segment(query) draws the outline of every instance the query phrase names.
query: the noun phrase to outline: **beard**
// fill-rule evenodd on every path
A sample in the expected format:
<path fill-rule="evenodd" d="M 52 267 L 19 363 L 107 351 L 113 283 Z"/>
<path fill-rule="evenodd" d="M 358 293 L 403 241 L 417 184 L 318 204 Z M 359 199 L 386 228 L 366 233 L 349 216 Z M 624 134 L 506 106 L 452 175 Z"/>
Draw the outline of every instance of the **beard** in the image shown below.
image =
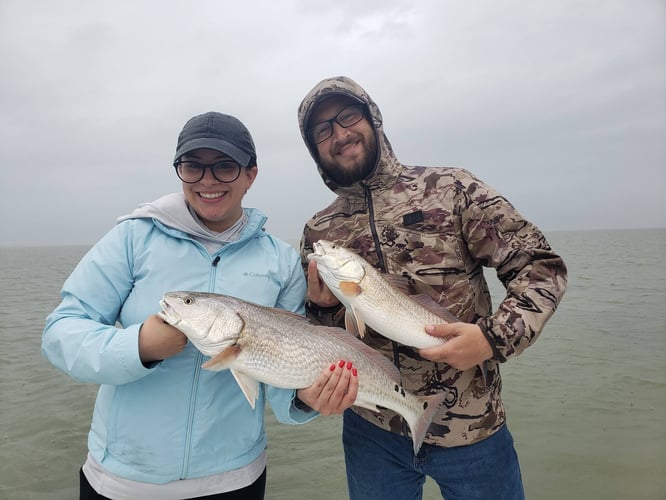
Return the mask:
<path fill-rule="evenodd" d="M 331 180 L 340 186 L 350 186 L 365 179 L 371 174 L 375 167 L 377 161 L 378 151 L 376 144 L 376 140 L 373 134 L 371 144 L 364 143 L 364 155 L 346 167 L 342 167 L 336 162 L 319 159 L 319 165 L 321 169 L 327 176 Z"/>

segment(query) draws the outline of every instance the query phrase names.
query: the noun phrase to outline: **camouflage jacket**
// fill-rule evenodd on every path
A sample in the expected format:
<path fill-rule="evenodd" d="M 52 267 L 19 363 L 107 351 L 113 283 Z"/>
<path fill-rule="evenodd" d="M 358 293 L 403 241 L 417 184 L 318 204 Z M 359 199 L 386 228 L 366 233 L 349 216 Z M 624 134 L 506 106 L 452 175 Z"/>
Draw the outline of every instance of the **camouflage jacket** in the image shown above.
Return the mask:
<path fill-rule="evenodd" d="M 315 102 L 327 93 L 334 92 L 355 96 L 368 106 L 375 130 L 379 152 L 374 172 L 364 181 L 348 187 L 337 186 L 318 168 L 324 182 L 338 196 L 332 204 L 312 217 L 306 224 L 300 245 L 304 269 L 314 241 L 325 239 L 353 250 L 384 272 L 409 275 L 427 283 L 439 293 L 439 301 L 463 321 L 479 324 L 495 353 L 488 365 L 487 384 L 483 384 L 479 368 L 461 372 L 445 364 L 426 361 L 412 348 L 394 343 L 371 331 L 364 341 L 393 360 L 399 366 L 405 388 L 417 394 L 430 394 L 444 390 L 448 395 L 429 429 L 425 442 L 447 447 L 471 444 L 487 438 L 499 429 L 505 421 L 499 364 L 519 354 L 536 340 L 548 319 L 552 316 L 566 289 L 566 268 L 564 262 L 551 248 L 538 228 L 528 221 L 500 194 L 467 171 L 459 168 L 407 166 L 398 161 L 383 131 L 381 112 L 370 97 L 354 81 L 341 77 L 323 81 L 310 92 L 299 107 L 299 123 L 305 141 L 304 127 Z M 387 430 L 404 434 L 409 433 L 400 416 L 386 409 L 379 413 L 355 407 L 357 414 Z M 494 312 L 483 272 L 483 267 L 494 268 L 507 294 Z M 341 315 L 331 315 L 309 303 L 308 314 L 311 319 L 327 324 L 341 324 Z M 317 158 L 312 147 L 308 145 L 313 158 Z"/>

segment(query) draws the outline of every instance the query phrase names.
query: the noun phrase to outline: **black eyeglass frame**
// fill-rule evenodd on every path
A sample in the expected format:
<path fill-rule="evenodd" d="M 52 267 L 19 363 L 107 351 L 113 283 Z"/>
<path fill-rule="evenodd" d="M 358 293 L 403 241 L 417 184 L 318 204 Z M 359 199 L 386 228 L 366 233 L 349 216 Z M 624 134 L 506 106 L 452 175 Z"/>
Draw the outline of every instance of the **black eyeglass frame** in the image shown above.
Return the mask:
<path fill-rule="evenodd" d="M 333 134 L 333 123 L 335 122 L 343 128 L 348 128 L 360 122 L 364 118 L 366 117 L 366 107 L 360 103 L 354 103 L 340 110 L 335 116 L 328 120 L 325 120 L 317 123 L 308 129 L 307 133 L 308 139 L 312 144 L 317 145 L 329 139 Z M 360 116 L 352 122 L 345 124 L 341 123 L 339 119 L 340 116 L 351 108 L 358 108 L 360 112 Z M 328 134 L 322 139 L 316 140 L 313 132 L 315 128 L 324 124 L 328 124 Z"/>
<path fill-rule="evenodd" d="M 178 178 L 185 183 L 192 184 L 199 182 L 204 178 L 206 170 L 209 169 L 216 180 L 223 183 L 232 183 L 238 179 L 243 168 L 241 165 L 232 160 L 224 160 L 210 164 L 205 164 L 196 161 L 180 159 L 173 163 Z M 187 180 L 183 178 L 179 169 L 185 163 L 190 163 L 195 168 L 200 170 L 201 174 L 199 178 L 195 180 Z M 231 164 L 237 168 L 237 172 L 234 178 L 230 180 L 219 179 L 215 172 L 216 168 L 225 168 L 230 169 Z M 220 165 L 228 165 L 225 167 L 220 167 Z"/>

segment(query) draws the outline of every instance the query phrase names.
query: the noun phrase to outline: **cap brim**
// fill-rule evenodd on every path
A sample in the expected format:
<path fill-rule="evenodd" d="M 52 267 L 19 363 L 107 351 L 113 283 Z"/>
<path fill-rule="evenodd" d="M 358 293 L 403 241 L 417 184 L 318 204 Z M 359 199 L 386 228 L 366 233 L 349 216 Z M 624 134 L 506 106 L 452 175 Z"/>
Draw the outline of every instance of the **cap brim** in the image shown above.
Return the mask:
<path fill-rule="evenodd" d="M 174 161 L 176 161 L 185 154 L 197 149 L 213 149 L 229 156 L 241 166 L 249 166 L 250 159 L 250 155 L 232 144 L 222 139 L 210 138 L 199 138 L 185 142 L 176 152 Z"/>

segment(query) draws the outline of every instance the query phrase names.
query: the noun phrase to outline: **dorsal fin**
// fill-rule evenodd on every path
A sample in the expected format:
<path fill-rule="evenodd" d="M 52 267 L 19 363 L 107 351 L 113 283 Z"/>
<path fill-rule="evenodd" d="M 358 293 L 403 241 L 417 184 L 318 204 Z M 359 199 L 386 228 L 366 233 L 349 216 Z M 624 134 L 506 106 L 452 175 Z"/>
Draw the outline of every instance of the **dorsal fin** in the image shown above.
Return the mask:
<path fill-rule="evenodd" d="M 404 275 L 386 274 L 380 274 L 381 277 L 387 281 L 389 285 L 406 295 L 412 295 L 415 293 L 411 283 L 413 282 L 409 277 Z"/>
<path fill-rule="evenodd" d="M 439 294 L 433 287 L 422 281 L 411 277 L 407 275 L 384 274 L 383 276 L 389 284 L 401 292 L 409 296 L 409 298 L 430 312 L 442 319 L 447 323 L 461 322 L 460 320 L 445 307 L 438 302 Z"/>
<path fill-rule="evenodd" d="M 430 312 L 443 320 L 447 323 L 454 323 L 462 321 L 451 313 L 443 306 L 434 300 L 430 296 L 424 295 L 414 295 L 409 298 Z"/>

